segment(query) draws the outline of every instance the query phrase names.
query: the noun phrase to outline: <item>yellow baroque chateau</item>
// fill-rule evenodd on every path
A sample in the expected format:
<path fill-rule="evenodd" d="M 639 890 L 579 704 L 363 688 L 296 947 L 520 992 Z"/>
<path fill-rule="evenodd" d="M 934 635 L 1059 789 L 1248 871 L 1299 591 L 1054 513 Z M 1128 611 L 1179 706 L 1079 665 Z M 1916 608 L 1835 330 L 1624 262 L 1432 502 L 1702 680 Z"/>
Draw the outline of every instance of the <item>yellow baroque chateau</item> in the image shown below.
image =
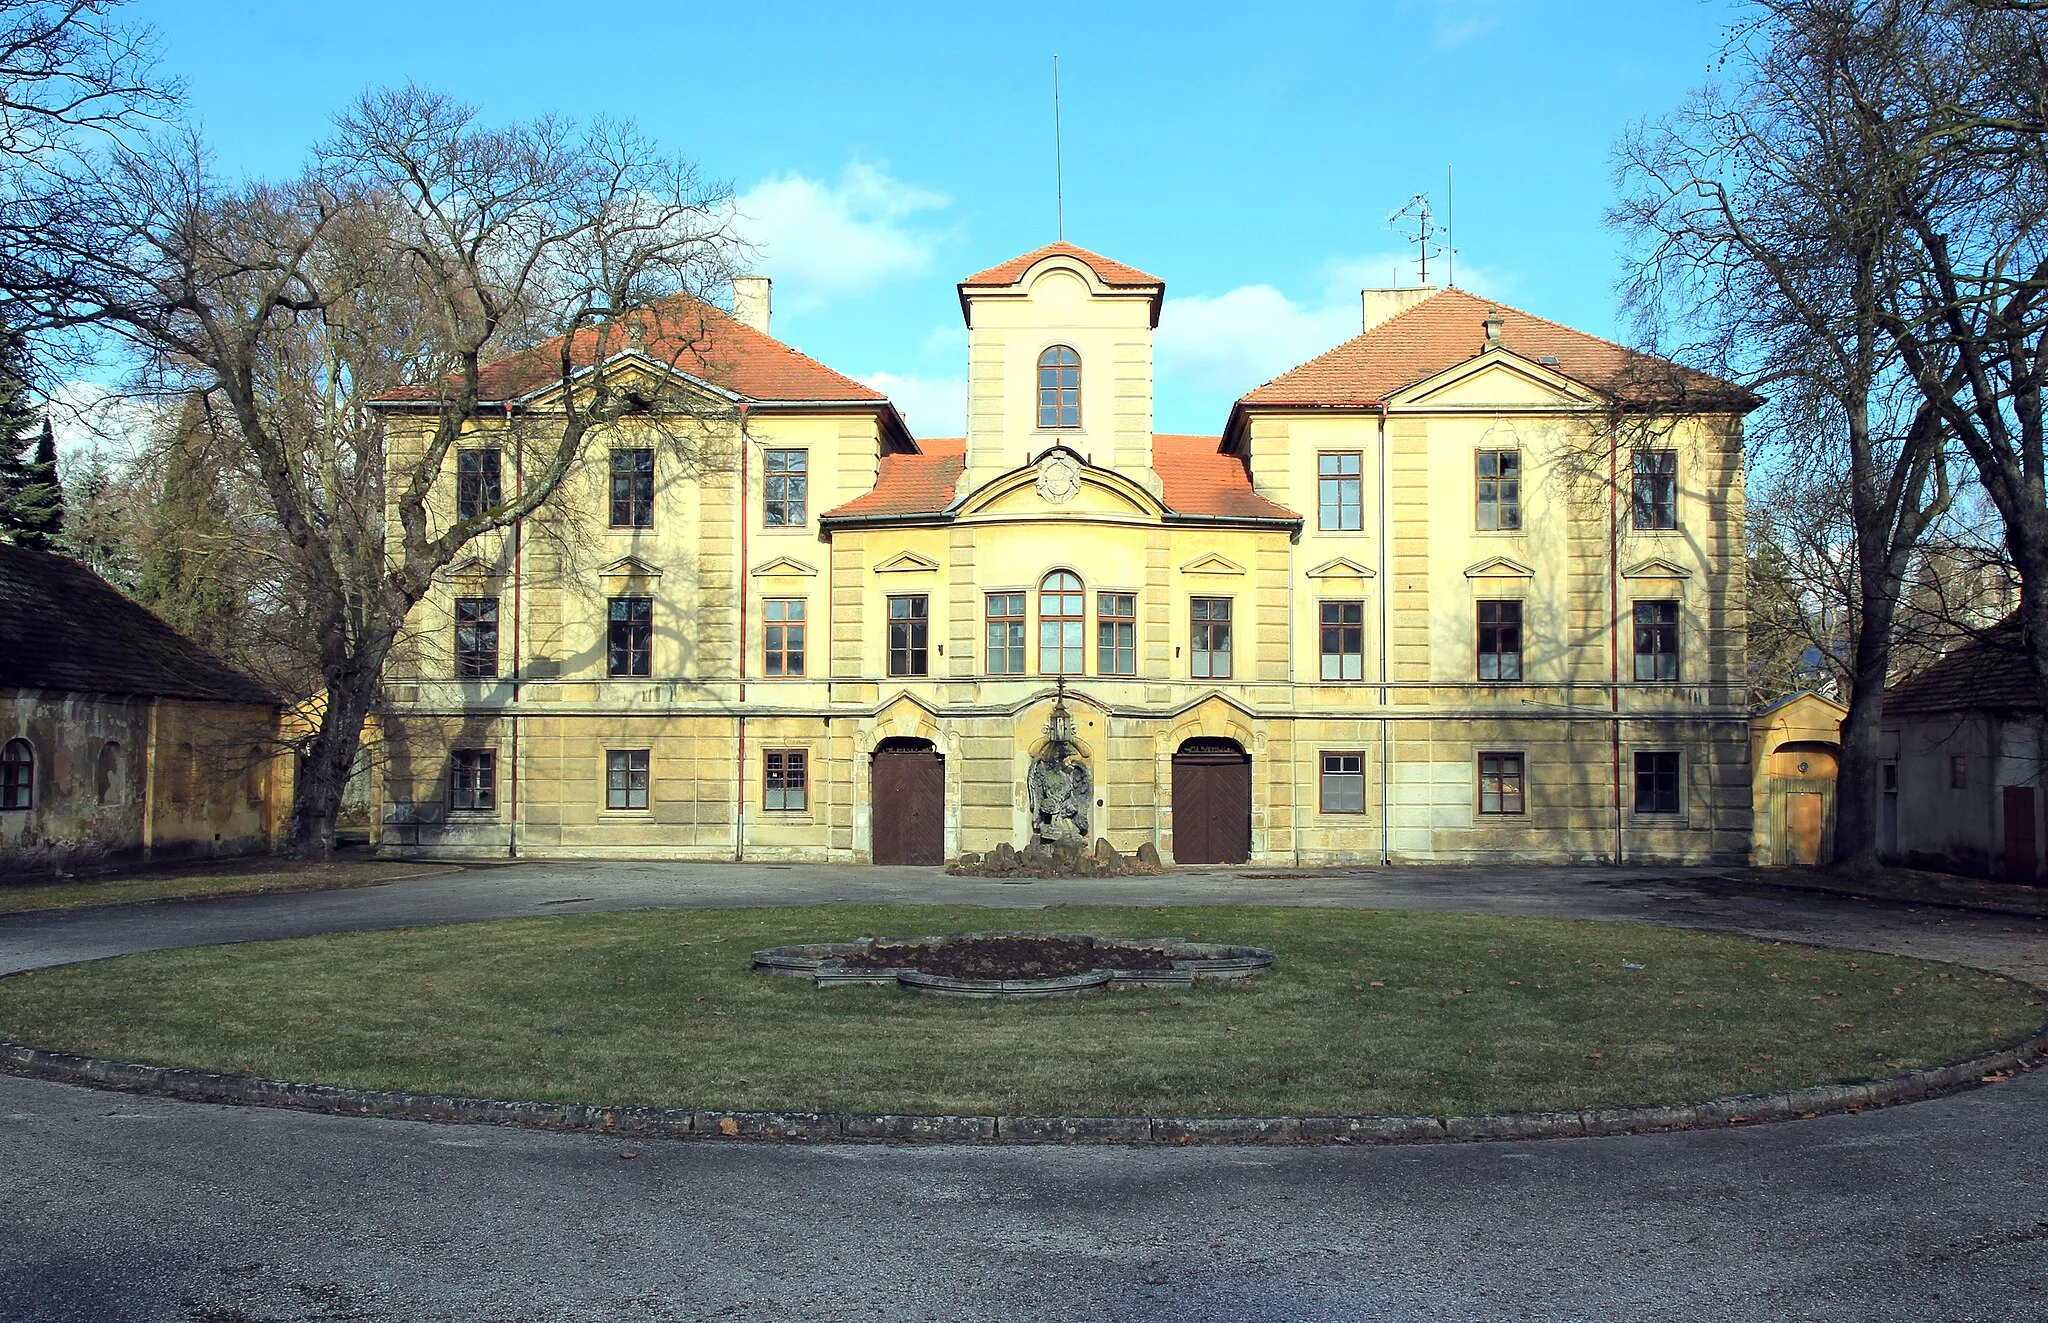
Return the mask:
<path fill-rule="evenodd" d="M 390 854 L 926 862 L 1059 836 L 1153 846 L 1170 861 L 1294 865 L 1508 861 L 1743 861 L 1752 836 L 1742 571 L 1742 416 L 1757 402 L 1734 388 L 1456 289 L 1366 290 L 1360 335 L 1241 398 L 1215 437 L 1152 431 L 1153 342 L 1164 282 L 1070 244 L 1053 244 L 961 281 L 970 388 L 966 438 L 914 439 L 887 398 L 770 338 L 767 281 L 737 281 L 733 314 L 689 304 L 686 335 L 655 317 L 581 369 L 692 401 L 686 427 L 655 412 L 611 425 L 543 513 L 475 545 L 424 603 L 385 679 L 379 845 Z M 560 344 L 491 364 L 482 381 L 506 422 L 476 430 L 447 462 L 447 506 L 493 502 L 519 480 L 522 419 L 544 424 L 560 389 Z M 383 400 L 394 463 L 418 453 L 435 415 L 426 393 Z"/>

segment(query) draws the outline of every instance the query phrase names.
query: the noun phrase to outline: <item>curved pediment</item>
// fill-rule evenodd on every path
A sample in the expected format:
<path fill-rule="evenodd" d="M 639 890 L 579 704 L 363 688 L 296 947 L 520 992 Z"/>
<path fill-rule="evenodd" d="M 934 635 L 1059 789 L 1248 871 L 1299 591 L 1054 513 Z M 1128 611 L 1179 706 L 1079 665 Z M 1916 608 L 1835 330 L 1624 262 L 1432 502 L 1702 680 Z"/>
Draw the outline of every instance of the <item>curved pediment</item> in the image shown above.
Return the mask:
<path fill-rule="evenodd" d="M 1690 571 L 1665 558 L 1653 557 L 1636 563 L 1621 572 L 1623 578 L 1634 579 L 1668 579 L 1687 580 L 1693 576 Z"/>
<path fill-rule="evenodd" d="M 1332 578 L 1375 578 L 1375 571 L 1348 558 L 1338 557 L 1306 571 L 1307 577 L 1319 579 Z"/>
<path fill-rule="evenodd" d="M 1114 471 L 1086 463 L 1066 447 L 1054 447 L 1030 465 L 1007 472 L 967 495 L 960 504 L 957 518 L 990 517 L 1108 518 L 1158 520 L 1166 513 L 1157 498 L 1138 483 Z M 1050 469 L 1049 481 L 1041 482 L 1041 471 Z"/>
<path fill-rule="evenodd" d="M 1498 579 L 1505 578 L 1532 579 L 1535 571 L 1530 567 L 1507 557 L 1496 556 L 1480 562 L 1465 569 L 1464 576 L 1468 578 L 1485 578 Z"/>

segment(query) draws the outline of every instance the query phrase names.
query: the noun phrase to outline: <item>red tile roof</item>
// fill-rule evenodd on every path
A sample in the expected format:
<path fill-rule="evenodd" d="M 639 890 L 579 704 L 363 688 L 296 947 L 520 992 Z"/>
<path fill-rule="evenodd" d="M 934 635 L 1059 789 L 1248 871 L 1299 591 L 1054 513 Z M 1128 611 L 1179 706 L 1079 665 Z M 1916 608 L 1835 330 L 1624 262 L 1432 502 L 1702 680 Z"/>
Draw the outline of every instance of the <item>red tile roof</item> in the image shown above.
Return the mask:
<path fill-rule="evenodd" d="M 641 350 L 651 358 L 756 403 L 836 401 L 887 404 L 887 396 L 804 355 L 718 309 L 688 296 L 676 295 L 628 315 L 627 324 L 641 332 Z M 562 336 L 489 362 L 480 367 L 479 386 L 483 402 L 515 401 L 559 382 Z M 390 404 L 435 402 L 452 379 L 390 391 L 375 402 Z M 598 351 L 599 334 L 595 327 L 575 331 L 570 359 L 577 368 L 589 366 Z M 628 331 L 614 327 L 605 338 L 604 353 L 615 354 L 634 348 Z"/>
<path fill-rule="evenodd" d="M 1239 401 L 1239 406 L 1356 407 L 1380 404 L 1393 394 L 1479 355 L 1487 346 L 1485 320 L 1496 311 L 1501 317 L 1500 341 L 1507 350 L 1533 361 L 1555 358 L 1555 371 L 1599 392 L 1623 399 L 1671 398 L 1674 393 L 1747 408 L 1758 402 L 1745 390 L 1707 374 L 1691 370 L 1458 289 L 1447 289 L 1428 297 L 1368 331 L 1254 389 Z"/>
<path fill-rule="evenodd" d="M 1219 452 L 1216 436 L 1154 435 L 1153 458 L 1164 488 L 1163 499 L 1170 513 L 1227 519 L 1300 520 L 1299 514 L 1254 493 L 1244 461 Z M 942 513 L 953 503 L 957 480 L 964 466 L 965 439 L 950 438 L 920 441 L 921 454 L 883 455 L 876 487 L 856 499 L 824 514 L 823 519 L 935 516 Z"/>
<path fill-rule="evenodd" d="M 1157 327 L 1165 284 L 1160 278 L 1064 241 L 1049 244 L 972 275 L 958 283 L 963 314 L 967 311 L 966 292 L 972 288 L 1001 288 L 1015 285 L 1034 264 L 1052 255 L 1069 257 L 1087 266 L 1104 285 L 1120 288 L 1151 289 L 1151 323 Z"/>

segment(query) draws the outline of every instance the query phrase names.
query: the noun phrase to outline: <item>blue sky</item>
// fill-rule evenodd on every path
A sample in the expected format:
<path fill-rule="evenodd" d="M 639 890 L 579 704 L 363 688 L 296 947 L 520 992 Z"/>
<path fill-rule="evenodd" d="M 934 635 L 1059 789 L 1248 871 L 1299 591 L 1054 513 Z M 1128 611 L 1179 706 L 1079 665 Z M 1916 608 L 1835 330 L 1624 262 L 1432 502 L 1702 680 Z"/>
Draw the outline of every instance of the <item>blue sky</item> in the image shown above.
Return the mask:
<path fill-rule="evenodd" d="M 1609 147 L 1631 120 L 1661 113 L 1706 78 L 1734 7 L 1725 1 L 1415 0 L 1292 8 L 1198 3 L 1060 6 L 551 3 L 362 0 L 334 6 L 195 0 L 139 0 L 225 169 L 258 176 L 293 170 L 336 112 L 366 86 L 415 80 L 477 104 L 490 119 L 554 112 L 627 116 L 737 191 L 776 284 L 775 333 L 832 366 L 890 390 L 923 436 L 958 432 L 965 354 L 955 281 L 1054 237 L 1050 60 L 1061 55 L 1067 238 L 1162 276 L 1168 296 L 1158 340 L 1156 424 L 1161 431 L 1216 431 L 1237 394 L 1356 332 L 1358 287 L 1391 282 L 1404 253 L 1386 218 L 1420 190 L 1442 205 L 1446 165 L 1455 166 L 1459 283 L 1591 332 L 1616 336 L 1617 239 L 1600 222 L 1611 195 Z"/>

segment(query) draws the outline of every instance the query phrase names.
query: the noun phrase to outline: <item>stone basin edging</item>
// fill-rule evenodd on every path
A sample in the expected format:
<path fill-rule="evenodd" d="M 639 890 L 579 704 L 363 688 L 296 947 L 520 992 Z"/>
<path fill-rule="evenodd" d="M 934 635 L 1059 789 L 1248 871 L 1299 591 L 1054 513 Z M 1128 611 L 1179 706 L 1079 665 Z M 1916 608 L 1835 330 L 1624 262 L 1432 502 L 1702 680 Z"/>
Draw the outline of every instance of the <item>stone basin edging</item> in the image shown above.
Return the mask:
<path fill-rule="evenodd" d="M 1189 987 L 1197 980 L 1235 980 L 1270 971 L 1278 961 L 1274 951 L 1250 946 L 1175 938 L 1125 938 L 1067 932 L 984 931 L 975 933 L 883 938 L 865 937 L 853 941 L 795 944 L 753 951 L 751 956 L 753 972 L 812 978 L 816 987 L 897 985 L 915 990 L 964 997 L 997 998 L 1058 996 L 1115 987 L 1168 989 Z M 971 979 L 931 973 L 913 966 L 847 966 L 844 958 L 869 951 L 875 944 L 936 946 L 950 940 L 1005 937 L 1053 938 L 1145 948 L 1173 956 L 1170 969 L 1126 969 L 1103 967 L 1072 974 L 1010 979 Z"/>
<path fill-rule="evenodd" d="M 1777 1094 L 1732 1096 L 1698 1103 L 1471 1116 L 1285 1116 L 1249 1117 L 927 1115 L 717 1110 L 495 1100 L 301 1083 L 104 1059 L 0 1041 L 0 1071 L 28 1078 L 205 1103 L 282 1107 L 334 1115 L 460 1124 L 483 1124 L 624 1136 L 792 1141 L 972 1144 L 1108 1144 L 1133 1146 L 1201 1144 L 1380 1144 L 1552 1139 L 1718 1128 L 1819 1117 L 1924 1100 L 1998 1081 L 2048 1064 L 2048 1024 L 2016 1045 L 1953 1063 L 1858 1084 L 1819 1085 Z"/>

